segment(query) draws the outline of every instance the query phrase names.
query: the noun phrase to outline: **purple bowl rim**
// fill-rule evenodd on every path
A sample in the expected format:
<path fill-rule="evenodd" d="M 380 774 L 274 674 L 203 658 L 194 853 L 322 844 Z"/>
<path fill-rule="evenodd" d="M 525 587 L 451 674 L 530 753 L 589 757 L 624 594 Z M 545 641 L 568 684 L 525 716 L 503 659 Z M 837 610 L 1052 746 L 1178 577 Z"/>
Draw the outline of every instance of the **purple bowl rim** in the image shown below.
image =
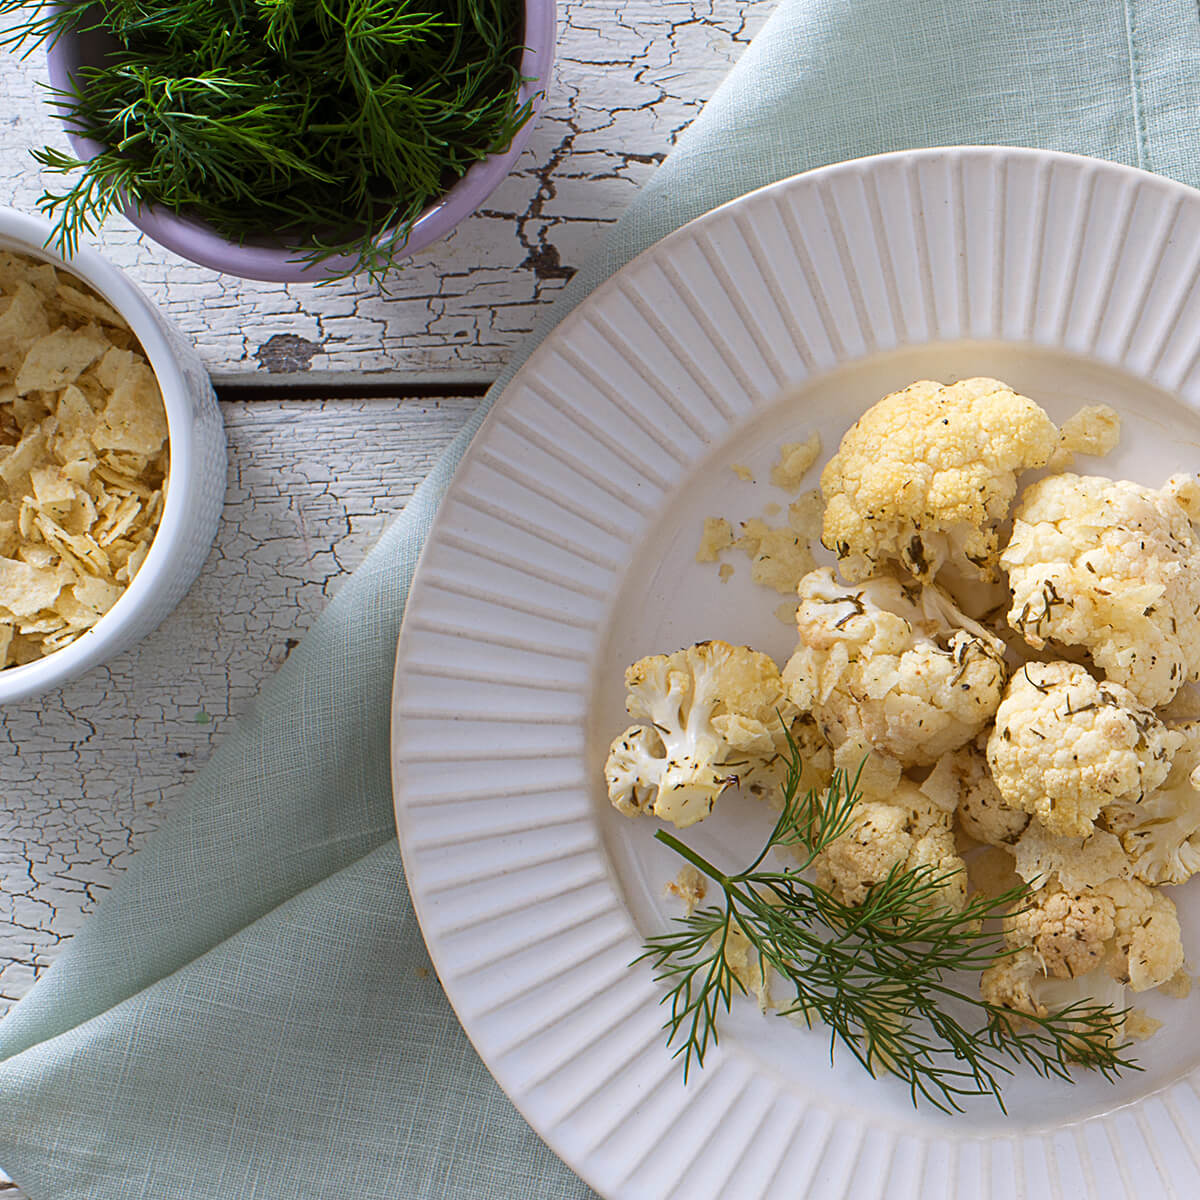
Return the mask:
<path fill-rule="evenodd" d="M 520 103 L 531 102 L 532 112 L 507 149 L 477 162 L 416 220 L 398 259 L 408 259 L 445 236 L 459 223 L 474 212 L 509 173 L 530 138 L 546 94 L 555 45 L 557 0 L 525 0 L 525 47 L 520 67 L 525 80 L 517 93 Z M 123 215 L 154 241 L 182 257 L 207 268 L 241 278 L 280 283 L 314 282 L 344 274 L 356 260 L 345 255 L 311 265 L 296 256 L 298 246 L 285 244 L 235 243 L 220 236 L 207 223 L 179 215 L 159 205 L 122 206 Z M 69 86 L 70 76 L 65 57 L 65 36 L 48 46 L 47 61 L 51 87 L 62 91 Z M 75 132 L 62 121 L 69 142 L 81 159 L 89 160 L 101 151 L 102 145 Z"/>

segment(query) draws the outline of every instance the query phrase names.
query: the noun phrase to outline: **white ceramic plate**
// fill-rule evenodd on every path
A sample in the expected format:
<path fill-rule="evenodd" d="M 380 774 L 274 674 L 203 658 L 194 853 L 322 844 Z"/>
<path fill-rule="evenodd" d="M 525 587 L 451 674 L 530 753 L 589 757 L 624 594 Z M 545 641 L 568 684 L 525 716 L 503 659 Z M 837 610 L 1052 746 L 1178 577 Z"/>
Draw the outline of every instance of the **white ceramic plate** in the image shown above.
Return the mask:
<path fill-rule="evenodd" d="M 600 769 L 609 740 L 624 727 L 622 668 L 638 656 L 713 636 L 787 656 L 793 636 L 772 614 L 781 597 L 751 586 L 744 557 L 729 584 L 693 559 L 704 515 L 743 519 L 789 497 L 766 483 L 779 443 L 820 431 L 828 455 L 850 423 L 880 396 L 915 379 L 997 375 L 1062 417 L 1084 402 L 1110 402 L 1126 419 L 1121 449 L 1096 468 L 1151 483 L 1200 466 L 1200 193 L 1148 174 L 1087 159 L 1019 149 L 971 148 L 894 154 L 830 167 L 761 190 L 695 221 L 644 253 L 567 317 L 506 390 L 461 465 L 427 544 L 408 606 L 397 658 L 393 734 L 397 820 L 410 887 L 435 966 L 463 1024 L 487 1064 L 537 1132 L 596 1189 L 609 1198 L 971 1198 L 1195 1196 L 1200 1173 L 1197 1002 L 1147 1001 L 1168 1027 L 1138 1051 L 1145 1070 L 1113 1086 L 1085 1077 L 1073 1088 L 1019 1074 L 1006 1089 L 1009 1117 L 983 1101 L 958 1118 L 912 1108 L 901 1085 L 871 1080 L 845 1055 L 831 1068 L 826 1039 L 739 1005 L 705 1068 L 685 1087 L 665 1047 L 658 990 L 646 965 L 629 967 L 644 939 L 680 911 L 662 892 L 680 862 L 651 838 L 654 822 L 622 819 L 606 803 Z M 771 817 L 735 798 L 687 836 L 704 853 L 733 865 L 765 836 Z M 1190 960 L 1196 964 L 1200 910 L 1194 887 L 1178 893 Z M 729 464 L 751 465 L 758 483 L 739 481 Z"/>

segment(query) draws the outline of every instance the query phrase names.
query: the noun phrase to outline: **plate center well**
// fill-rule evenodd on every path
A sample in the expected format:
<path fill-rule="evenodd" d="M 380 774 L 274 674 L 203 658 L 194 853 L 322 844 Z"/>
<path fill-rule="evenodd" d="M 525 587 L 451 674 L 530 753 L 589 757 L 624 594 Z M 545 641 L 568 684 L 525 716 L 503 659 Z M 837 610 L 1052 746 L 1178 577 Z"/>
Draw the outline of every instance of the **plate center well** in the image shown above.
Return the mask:
<path fill-rule="evenodd" d="M 948 382 L 975 375 L 995 376 L 1035 399 L 1059 422 L 1083 404 L 1110 403 L 1124 418 L 1121 445 L 1105 460 L 1078 458 L 1074 469 L 1159 485 L 1173 472 L 1200 472 L 1200 416 L 1179 399 L 1124 371 L 1064 351 L 1011 343 L 956 342 L 901 349 L 872 356 L 782 393 L 699 462 L 643 537 L 620 589 L 602 646 L 589 724 L 589 757 L 597 817 L 616 880 L 635 923 L 643 935 L 662 930 L 683 908 L 663 890 L 683 863 L 653 838 L 656 821 L 625 819 L 611 809 L 604 794 L 602 763 L 610 740 L 625 727 L 623 669 L 639 657 L 712 638 L 751 645 L 785 662 L 795 643 L 794 633 L 773 614 L 786 597 L 752 584 L 747 556 L 731 551 L 723 557 L 735 567 L 733 578 L 721 583 L 715 566 L 694 561 L 704 517 L 721 515 L 736 525 L 776 503 L 786 510 L 766 520 L 782 525 L 792 495 L 769 484 L 779 445 L 820 433 L 824 451 L 803 489 L 818 487 L 820 469 L 855 418 L 882 396 L 923 377 Z M 1141 1071 L 1112 1086 L 1081 1071 L 1076 1085 L 1048 1084 L 1021 1070 L 1005 1089 L 1011 1117 L 1002 1119 L 988 1102 L 972 1108 L 971 1134 L 992 1123 L 998 1128 L 1038 1127 L 1111 1109 L 1156 1090 L 1200 1064 L 1200 1048 L 1189 1034 L 1200 1018 L 1200 992 L 1184 1002 L 1130 993 L 1130 1000 L 1167 1023 L 1156 1036 L 1136 1048 Z M 831 1073 L 825 1034 L 801 1030 L 742 1001 L 724 1023 L 722 1045 L 752 1058 L 808 1096 L 816 1084 L 832 1103 L 907 1124 L 913 1114 L 906 1093 L 895 1081 L 871 1083 L 845 1053 Z M 713 817 L 686 832 L 683 839 L 717 863 L 735 867 L 751 859 L 771 828 L 773 814 L 752 801 L 733 794 L 724 798 Z M 1170 891 L 1179 907 L 1189 965 L 1200 961 L 1200 880 Z M 735 474 L 734 465 L 749 468 L 753 483 Z"/>

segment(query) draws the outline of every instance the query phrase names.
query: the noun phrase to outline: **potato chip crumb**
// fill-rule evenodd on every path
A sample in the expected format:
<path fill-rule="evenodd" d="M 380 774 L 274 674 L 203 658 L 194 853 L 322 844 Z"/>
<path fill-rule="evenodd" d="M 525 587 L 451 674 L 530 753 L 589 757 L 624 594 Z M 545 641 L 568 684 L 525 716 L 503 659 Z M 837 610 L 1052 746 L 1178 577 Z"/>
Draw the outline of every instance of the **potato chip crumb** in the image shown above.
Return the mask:
<path fill-rule="evenodd" d="M 1175 474 L 1166 481 L 1165 490 L 1178 502 L 1192 522 L 1200 524 L 1200 477 L 1192 474 Z"/>
<path fill-rule="evenodd" d="M 724 518 L 705 517 L 700 543 L 695 557 L 696 561 L 701 563 L 716 562 L 720 553 L 734 545 L 734 538 L 731 523 Z"/>
<path fill-rule="evenodd" d="M 781 446 L 779 462 L 771 469 L 771 484 L 789 491 L 798 490 L 804 478 L 820 456 L 822 449 L 821 439 L 819 433 L 813 433 L 805 442 L 786 443 Z"/>
<path fill-rule="evenodd" d="M 795 626 L 797 604 L 792 602 L 784 602 L 776 607 L 774 611 L 775 617 L 781 622 L 786 625 L 791 626 Z"/>
<path fill-rule="evenodd" d="M 1192 988 L 1193 977 L 1182 967 L 1173 977 L 1158 987 L 1158 991 L 1169 997 L 1177 999 L 1183 999 L 1189 996 Z"/>
<path fill-rule="evenodd" d="M 761 957 L 735 919 L 730 924 L 724 948 L 725 961 L 731 971 L 747 992 L 755 995 L 761 1012 L 765 1012 L 771 1004 L 768 978 L 764 977 Z"/>
<path fill-rule="evenodd" d="M 668 882 L 665 888 L 666 894 L 675 896 L 684 901 L 689 916 L 705 898 L 707 886 L 704 876 L 693 866 L 685 865 L 680 870 L 675 880 Z"/>
<path fill-rule="evenodd" d="M 862 737 L 856 735 L 849 738 L 833 750 L 833 765 L 854 777 L 857 773 L 862 791 L 882 795 L 886 795 L 894 791 L 899 783 L 902 772 L 900 764 L 890 757 L 879 753 Z"/>
<path fill-rule="evenodd" d="M 734 575 L 735 569 L 733 565 L 729 563 L 722 563 L 718 570 L 718 574 L 721 582 L 725 583 Z"/>
<path fill-rule="evenodd" d="M 1070 470 L 1074 463 L 1074 454 L 1069 450 L 1060 444 L 1055 448 L 1046 464 L 1047 472 L 1053 474 L 1060 473 Z"/>
<path fill-rule="evenodd" d="M 1121 419 L 1116 410 L 1107 405 L 1090 405 L 1082 407 L 1062 424 L 1060 431 L 1060 445 L 1066 452 L 1101 456 L 1109 454 L 1118 444 L 1121 431 Z"/>
<path fill-rule="evenodd" d="M 1125 1017 L 1124 1026 L 1124 1035 L 1132 1040 L 1141 1041 L 1153 1036 L 1162 1026 L 1163 1022 L 1151 1016 L 1142 1009 L 1136 1007 L 1131 1009 Z"/>
<path fill-rule="evenodd" d="M 1194 683 L 1188 682 L 1183 685 L 1168 704 L 1158 709 L 1159 716 L 1164 720 L 1172 721 L 1179 720 L 1200 720 L 1200 688 Z"/>
<path fill-rule="evenodd" d="M 755 482 L 753 471 L 749 467 L 744 464 L 738 463 L 733 463 L 730 469 L 743 481 L 752 483 Z"/>
<path fill-rule="evenodd" d="M 778 503 L 770 502 L 764 506 L 763 515 L 768 518 L 776 516 L 782 511 L 782 507 Z"/>
<path fill-rule="evenodd" d="M 793 531 L 811 541 L 819 539 L 823 525 L 824 505 L 822 497 L 818 490 L 814 489 L 805 493 L 788 507 L 788 524 Z"/>
<path fill-rule="evenodd" d="M 166 415 L 158 382 L 120 315 L 82 283 L 48 265 L 0 250 L 0 667 L 30 662 L 69 644 L 90 628 L 116 603 L 144 560 L 161 518 L 169 468 Z"/>
<path fill-rule="evenodd" d="M 742 524 L 743 533 L 734 544 L 752 558 L 751 577 L 755 583 L 771 588 L 785 595 L 794 595 L 801 578 L 816 566 L 808 541 L 789 528 L 772 528 L 759 518 L 752 518 Z"/>

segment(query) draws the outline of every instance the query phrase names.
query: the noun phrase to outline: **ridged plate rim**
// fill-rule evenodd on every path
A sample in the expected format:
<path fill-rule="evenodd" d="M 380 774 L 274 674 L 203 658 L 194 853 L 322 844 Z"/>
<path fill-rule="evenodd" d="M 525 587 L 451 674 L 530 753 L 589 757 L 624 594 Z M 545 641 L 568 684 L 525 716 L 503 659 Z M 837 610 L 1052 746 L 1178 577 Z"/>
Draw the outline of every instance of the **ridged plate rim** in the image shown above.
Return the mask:
<path fill-rule="evenodd" d="M 624 969 L 638 947 L 587 801 L 585 727 L 595 659 L 624 570 L 611 551 L 624 543 L 630 560 L 653 515 L 655 490 L 670 495 L 670 461 L 681 453 L 655 426 L 690 427 L 703 447 L 726 438 L 763 395 L 762 375 L 792 377 L 763 332 L 740 326 L 762 362 L 730 361 L 726 338 L 695 305 L 682 338 L 665 326 L 641 290 L 662 281 L 693 302 L 679 266 L 698 254 L 721 280 L 720 237 L 752 239 L 763 214 L 822 209 L 835 189 L 854 179 L 880 203 L 879 181 L 908 180 L 918 279 L 902 278 L 888 234 L 871 226 L 881 278 L 861 278 L 842 226 L 839 281 L 805 250 L 802 282 L 829 336 L 825 356 L 808 346 L 808 378 L 890 347 L 958 337 L 1012 340 L 1017 326 L 1038 346 L 1076 346 L 1181 395 L 1200 367 L 1200 340 L 1183 319 L 1200 292 L 1200 249 L 1193 248 L 1186 271 L 1169 260 L 1170 239 L 1185 217 L 1200 219 L 1200 191 L 1134 168 L 1052 151 L 1003 147 L 952 147 L 890 153 L 831 165 L 766 186 L 699 217 L 649 248 L 584 299 L 537 348 L 489 412 L 450 484 L 417 566 L 398 645 L 392 711 L 392 760 L 397 829 L 414 906 L 445 992 L 484 1062 L 529 1123 L 572 1168 L 609 1200 L 696 1195 L 701 1178 L 714 1196 L 765 1153 L 758 1184 L 739 1176 L 738 1200 L 775 1195 L 786 1166 L 806 1172 L 788 1176 L 788 1196 L 924 1196 L 930 1184 L 953 1184 L 953 1195 L 1066 1197 L 1085 1182 L 1089 1195 L 1173 1194 L 1200 1170 L 1200 1152 L 1188 1129 L 1200 1116 L 1196 1082 L 1188 1075 L 1129 1106 L 1057 1128 L 982 1137 L 940 1126 L 926 1138 L 849 1118 L 814 1095 L 802 1106 L 737 1057 L 719 1053 L 685 1090 L 661 1043 L 658 995 L 646 968 Z M 1098 192 L 1117 196 L 1108 264 L 1085 257 L 1087 229 L 1074 217 L 1054 329 L 1035 328 L 1042 267 L 1038 258 L 1025 282 L 1027 311 L 1007 313 L 1008 218 L 974 257 L 990 258 L 991 298 L 969 277 L 964 180 L 973 168 L 1035 181 L 1031 250 L 1043 255 L 1051 223 L 1072 216 L 1052 194 L 1055 182 L 1074 181 L 1090 215 Z M 587 360 L 588 339 L 598 331 L 628 359 L 630 331 L 609 324 L 608 310 L 636 311 L 714 406 L 727 424 L 715 440 L 664 374 L 630 406 Z M 1112 289 L 1126 269 L 1140 201 L 1158 207 L 1159 244 L 1141 275 L 1142 302 L 1112 318 Z M 949 216 L 950 248 L 930 241 L 921 187 L 943 170 L 959 205 Z M 587 1114 L 608 1107 L 651 1115 L 650 1131 L 640 1142 L 588 1129 Z M 557 372 L 614 395 L 582 415 L 542 379 Z M 612 511 L 595 513 L 532 469 L 575 472 L 580 486 L 611 497 Z M 599 464 L 624 462 L 645 472 L 647 496 L 620 495 Z M 478 665 L 466 646 L 527 667 L 535 686 L 505 690 L 506 673 Z M 604 1053 L 623 1064 L 584 1096 L 571 1095 L 571 1078 Z M 703 358 L 715 353 L 747 393 L 732 398 L 701 378 Z M 853 306 L 865 342 L 860 354 L 831 318 L 836 303 Z M 523 975 L 542 952 L 580 944 L 561 970 Z M 1150 321 L 1146 306 L 1163 272 L 1177 280 L 1172 301 Z M 489 781 L 480 725 L 491 732 L 501 783 Z M 455 874 L 464 849 L 495 862 L 472 875 Z M 1082 271 L 1105 281 L 1098 302 L 1077 293 Z M 546 417 L 565 420 L 579 440 L 560 447 Z M 538 735 L 513 756 L 501 731 Z M 692 1130 L 669 1149 L 654 1129 Z M 597 993 L 605 1005 L 623 1004 L 621 1021 L 604 1020 Z M 454 735 L 443 750 L 428 747 L 443 725 Z M 482 981 L 504 997 L 480 1008 Z M 746 306 L 737 290 L 726 293 L 734 317 Z M 584 527 L 595 528 L 599 550 L 579 542 Z M 560 603 L 565 594 L 576 596 L 585 618 Z M 535 815 L 506 819 L 517 800 Z M 530 1008 L 546 1013 L 540 1024 L 521 1023 Z M 498 526 L 518 551 L 495 547 Z M 480 574 L 461 579 L 461 563 L 477 564 Z M 490 695 L 493 709 L 467 718 Z"/>

